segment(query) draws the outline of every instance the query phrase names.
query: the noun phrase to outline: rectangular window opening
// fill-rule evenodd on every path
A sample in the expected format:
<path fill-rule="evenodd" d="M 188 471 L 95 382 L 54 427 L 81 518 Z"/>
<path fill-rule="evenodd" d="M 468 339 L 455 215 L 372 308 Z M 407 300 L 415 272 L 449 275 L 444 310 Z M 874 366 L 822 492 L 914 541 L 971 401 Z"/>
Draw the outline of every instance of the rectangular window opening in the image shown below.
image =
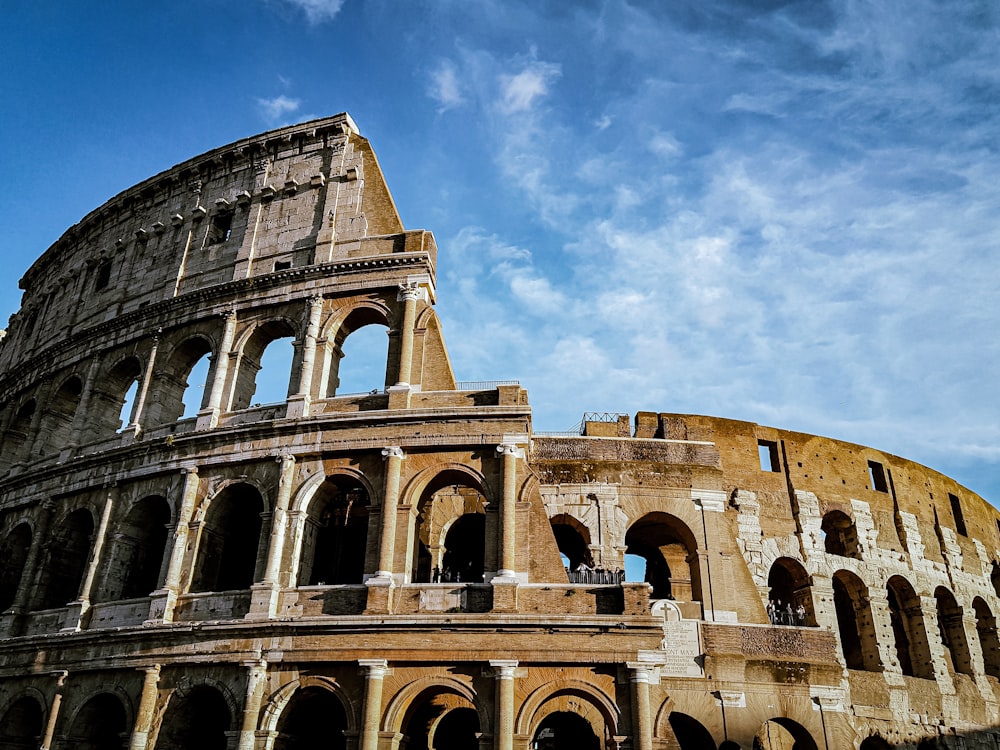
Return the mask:
<path fill-rule="evenodd" d="M 780 465 L 777 442 L 772 441 L 758 440 L 758 449 L 761 471 L 776 472 L 780 471 Z"/>
<path fill-rule="evenodd" d="M 276 261 L 274 265 L 274 271 L 277 272 L 290 269 L 292 265 L 290 261 Z"/>
<path fill-rule="evenodd" d="M 212 245 L 219 244 L 230 239 L 232 231 L 233 211 L 226 211 L 215 214 L 212 218 L 209 229 L 207 244 Z"/>
<path fill-rule="evenodd" d="M 963 536 L 967 536 L 967 531 L 961 506 L 960 500 L 956 495 L 949 493 L 948 495 L 957 533 Z"/>
<path fill-rule="evenodd" d="M 96 292 L 102 290 L 108 286 L 110 282 L 111 270 L 111 260 L 104 260 L 98 267 L 96 275 L 94 287 Z"/>
<path fill-rule="evenodd" d="M 879 492 L 888 492 L 888 487 L 885 470 L 882 464 L 875 461 L 868 460 L 868 471 L 872 489 Z"/>

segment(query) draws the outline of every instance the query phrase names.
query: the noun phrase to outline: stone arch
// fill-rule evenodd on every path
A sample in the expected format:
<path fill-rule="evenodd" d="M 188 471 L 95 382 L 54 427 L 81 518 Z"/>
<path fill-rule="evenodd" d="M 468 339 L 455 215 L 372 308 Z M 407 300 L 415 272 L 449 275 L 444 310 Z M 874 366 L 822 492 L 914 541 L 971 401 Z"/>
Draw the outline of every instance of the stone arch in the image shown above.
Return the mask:
<path fill-rule="evenodd" d="M 232 704 L 231 696 L 210 681 L 204 681 L 179 687 L 172 692 L 165 708 L 156 735 L 155 750 L 227 750 L 227 735 L 234 727 L 234 717 L 239 715 Z"/>
<path fill-rule="evenodd" d="M 345 358 L 344 345 L 353 333 L 370 326 L 384 327 L 386 331 L 385 359 L 382 365 L 382 387 L 389 384 L 391 338 L 390 333 L 393 329 L 393 317 L 392 310 L 380 300 L 361 300 L 332 314 L 323 327 L 320 338 L 324 345 L 322 361 L 323 370 L 320 385 L 320 398 L 330 398 L 342 393 L 341 383 Z M 364 358 L 364 364 L 374 367 L 373 356 Z"/>
<path fill-rule="evenodd" d="M 963 623 L 963 610 L 950 590 L 943 586 L 939 586 L 935 589 L 934 596 L 936 603 L 937 623 L 942 644 L 950 657 L 951 664 L 955 672 L 970 675 L 974 674 L 971 655 Z"/>
<path fill-rule="evenodd" d="M 261 517 L 267 508 L 264 499 L 257 486 L 247 482 L 228 483 L 205 503 L 202 519 L 198 526 L 198 537 L 190 592 L 248 589 L 257 578 L 261 548 L 266 541 Z"/>
<path fill-rule="evenodd" d="M 838 623 L 837 634 L 845 664 L 850 669 L 873 671 L 882 671 L 883 667 L 881 663 L 867 586 L 859 576 L 852 572 L 842 569 L 835 572 L 832 579 L 834 605 Z"/>
<path fill-rule="evenodd" d="M 769 600 L 774 602 L 775 611 L 771 614 L 773 624 L 816 626 L 812 593 L 812 581 L 804 566 L 798 561 L 789 557 L 779 557 L 772 564 L 768 575 Z"/>
<path fill-rule="evenodd" d="M 824 536 L 825 553 L 843 557 L 862 559 L 861 550 L 857 530 L 853 519 L 847 514 L 840 510 L 834 509 L 828 511 L 822 518 L 821 530 Z"/>
<path fill-rule="evenodd" d="M 446 534 L 450 526 L 460 517 L 467 514 L 483 514 L 483 519 L 474 523 L 476 539 L 462 539 L 465 552 L 461 562 L 467 568 L 447 580 L 466 580 L 478 573 L 480 581 L 483 571 L 496 570 L 498 530 L 496 526 L 496 513 L 486 513 L 491 504 L 481 475 L 467 467 L 457 464 L 446 464 L 429 468 L 412 480 L 405 494 L 414 508 L 412 519 L 415 542 L 409 572 L 411 582 L 431 582 L 434 567 L 444 576 L 444 563 Z"/>
<path fill-rule="evenodd" d="M 206 405 L 207 395 L 210 390 L 207 380 L 200 384 L 203 390 L 201 396 L 196 396 L 192 391 L 200 385 L 190 382 L 190 376 L 200 362 L 206 357 L 211 358 L 216 345 L 207 335 L 199 333 L 188 336 L 169 352 L 162 367 L 156 370 L 153 392 L 157 413 L 150 415 L 150 422 L 158 425 L 169 424 L 178 420 L 193 407 L 202 408 Z M 188 403 L 197 400 L 196 404 Z"/>
<path fill-rule="evenodd" d="M 158 495 L 148 495 L 133 503 L 118 525 L 108 552 L 107 562 L 102 588 L 95 594 L 94 601 L 113 601 L 147 596 L 159 586 L 161 569 L 163 564 L 168 542 L 168 526 L 171 522 L 172 510 L 166 498 Z"/>
<path fill-rule="evenodd" d="M 893 750 L 890 744 L 877 733 L 866 738 L 860 745 L 859 750 Z"/>
<path fill-rule="evenodd" d="M 34 398 L 29 398 L 20 404 L 14 413 L 9 424 L 3 434 L 3 446 L 1 456 L 3 463 L 3 468 L 8 468 L 21 460 L 24 453 L 28 448 L 28 439 L 36 408 L 36 402 Z"/>
<path fill-rule="evenodd" d="M 302 513 L 298 563 L 298 581 L 300 585 L 349 584 L 363 582 L 368 546 L 369 518 L 368 511 L 371 501 L 368 483 L 359 480 L 356 472 L 336 472 L 325 477 L 324 481 L 312 489 L 309 499 Z"/>
<path fill-rule="evenodd" d="M 45 456 L 59 451 L 68 446 L 73 432 L 73 423 L 80 401 L 83 389 L 83 381 L 78 375 L 72 374 L 62 382 L 49 399 L 39 425 L 40 445 L 37 451 L 39 456 Z"/>
<path fill-rule="evenodd" d="M 33 609 L 48 609 L 64 606 L 78 597 L 92 547 L 95 522 L 91 510 L 85 507 L 77 507 L 64 515 L 60 522 L 53 525 L 49 537 L 45 562 L 41 570 L 41 579 Z"/>
<path fill-rule="evenodd" d="M 267 731 L 277 731 L 277 726 L 282 714 L 297 691 L 310 688 L 326 690 L 334 695 L 344 707 L 347 725 L 346 732 L 359 732 L 357 707 L 343 688 L 334 678 L 324 676 L 304 675 L 283 685 L 272 693 L 262 711 L 260 725 L 260 729 Z"/>
<path fill-rule="evenodd" d="M 1000 598 L 1000 561 L 994 560 L 991 567 L 990 581 L 995 594 Z"/>
<path fill-rule="evenodd" d="M 382 718 L 381 727 L 382 731 L 401 733 L 407 721 L 423 699 L 442 694 L 452 694 L 468 702 L 478 715 L 480 731 L 485 734 L 490 732 L 490 713 L 487 707 L 477 700 L 478 695 L 472 685 L 452 677 L 439 676 L 419 678 L 408 684 L 396 693 L 389 702 Z"/>
<path fill-rule="evenodd" d="M 764 722 L 754 737 L 753 750 L 818 750 L 818 745 L 810 733 L 800 723 L 785 717 L 775 717 Z"/>
<path fill-rule="evenodd" d="M 19 587 L 33 539 L 33 530 L 27 520 L 21 520 L 10 528 L 0 543 L 0 612 L 7 610 L 14 602 Z"/>
<path fill-rule="evenodd" d="M 578 698 L 586 702 L 592 711 L 600 717 L 599 721 L 593 720 L 593 716 L 583 715 L 594 730 L 598 738 L 602 740 L 607 736 L 617 735 L 620 712 L 614 700 L 597 686 L 575 679 L 564 679 L 547 683 L 537 688 L 529 694 L 521 706 L 515 719 L 515 734 L 532 736 L 545 716 L 558 710 L 562 702 L 569 706 L 569 699 Z"/>
<path fill-rule="evenodd" d="M 86 420 L 90 440 L 102 438 L 112 435 L 132 420 L 134 408 L 134 397 L 143 368 L 139 358 L 133 354 L 120 359 L 113 365 L 104 369 L 96 378 L 92 388 L 92 393 L 87 411 Z"/>
<path fill-rule="evenodd" d="M 93 695 L 77 709 L 67 723 L 69 730 L 65 733 L 64 745 L 68 747 L 86 747 L 90 750 L 123 750 L 126 734 L 132 725 L 129 702 L 118 690 L 110 691 L 104 690 Z"/>
<path fill-rule="evenodd" d="M 671 711 L 668 716 L 668 722 L 680 750 L 716 750 L 716 744 L 712 735 L 704 725 L 692 716 L 675 711 Z"/>
<path fill-rule="evenodd" d="M 983 669 L 985 674 L 995 677 L 1000 678 L 1000 642 L 998 638 L 996 618 L 983 598 L 977 596 L 972 603 L 976 618 L 976 626 L 984 662 Z"/>
<path fill-rule="evenodd" d="M 261 361 L 266 349 L 279 340 L 295 339 L 297 327 L 294 322 L 284 317 L 276 316 L 264 321 L 260 321 L 248 327 L 234 347 L 238 354 L 235 370 L 232 395 L 230 399 L 229 410 L 234 411 L 249 408 L 258 390 L 258 376 L 262 368 Z M 292 379 L 292 364 L 289 360 L 285 379 L 286 385 L 285 398 L 290 391 Z"/>
<path fill-rule="evenodd" d="M 37 696 L 23 693 L 20 697 L 10 702 L 0 715 L 0 746 L 6 750 L 34 750 L 39 746 L 44 730 L 44 718 L 45 714 L 44 703 Z"/>
<path fill-rule="evenodd" d="M 561 513 L 550 518 L 550 523 L 560 554 L 566 558 L 569 570 L 574 571 L 582 564 L 590 568 L 594 567 L 594 562 L 590 548 L 591 540 L 590 529 L 578 519 L 567 513 Z"/>
<path fill-rule="evenodd" d="M 625 535 L 626 553 L 638 555 L 646 560 L 645 581 L 653 586 L 652 599 L 664 598 L 682 601 L 702 601 L 700 564 L 696 538 L 686 523 L 677 517 L 664 512 L 654 511 L 644 515 L 630 525 Z"/>
<path fill-rule="evenodd" d="M 890 613 L 890 621 L 894 637 L 895 648 L 899 666 L 903 674 L 933 680 L 933 664 L 924 624 L 920 600 L 912 586 L 905 578 L 899 575 L 893 575 L 887 582 L 888 601 Z"/>

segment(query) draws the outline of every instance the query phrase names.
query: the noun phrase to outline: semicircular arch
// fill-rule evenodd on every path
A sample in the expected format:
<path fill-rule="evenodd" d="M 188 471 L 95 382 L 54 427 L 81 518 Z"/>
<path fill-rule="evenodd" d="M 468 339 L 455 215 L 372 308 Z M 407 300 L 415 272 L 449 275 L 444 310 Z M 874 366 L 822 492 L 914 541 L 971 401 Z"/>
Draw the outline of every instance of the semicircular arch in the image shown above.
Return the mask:
<path fill-rule="evenodd" d="M 401 499 L 400 504 L 409 504 L 416 508 L 422 498 L 440 488 L 454 483 L 455 476 L 461 476 L 470 480 L 468 485 L 478 491 L 486 500 L 487 504 L 492 505 L 498 502 L 499 497 L 489 483 L 484 475 L 468 466 L 455 462 L 447 462 L 428 467 L 410 479 L 400 493 Z"/>
<path fill-rule="evenodd" d="M 424 677 L 407 684 L 392 697 L 382 717 L 381 731 L 401 732 L 403 723 L 409 709 L 425 694 L 446 692 L 457 695 L 469 701 L 478 714 L 480 731 L 488 734 L 490 715 L 485 706 L 475 699 L 479 696 L 472 686 L 454 677 Z"/>
<path fill-rule="evenodd" d="M 351 732 L 358 732 L 356 708 L 343 687 L 333 678 L 322 676 L 307 675 L 286 683 L 272 693 L 261 713 L 260 729 L 264 731 L 277 731 L 278 723 L 285 710 L 297 691 L 309 688 L 319 688 L 329 691 L 339 700 L 345 711 L 347 724 L 346 731 Z"/>
<path fill-rule="evenodd" d="M 598 687 L 584 681 L 575 679 L 565 679 L 550 682 L 535 689 L 523 703 L 515 719 L 515 733 L 521 735 L 532 735 L 538 724 L 550 713 L 564 709 L 554 704 L 549 712 L 545 710 L 545 705 L 563 696 L 574 696 L 584 699 L 600 714 L 610 734 L 617 735 L 620 711 L 610 696 Z"/>

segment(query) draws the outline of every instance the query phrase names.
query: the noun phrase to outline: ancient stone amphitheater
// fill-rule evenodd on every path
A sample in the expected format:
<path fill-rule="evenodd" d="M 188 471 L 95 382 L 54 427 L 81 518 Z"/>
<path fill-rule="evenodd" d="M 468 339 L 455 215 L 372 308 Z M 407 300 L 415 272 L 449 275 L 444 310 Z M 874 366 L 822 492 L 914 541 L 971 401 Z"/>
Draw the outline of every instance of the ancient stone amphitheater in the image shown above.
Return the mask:
<path fill-rule="evenodd" d="M 527 394 L 517 382 L 456 382 L 435 312 L 436 245 L 429 231 L 403 229 L 374 153 L 347 114 L 254 136 L 190 160 L 121 193 L 68 230 L 23 276 L 24 300 L 0 348 L 0 748 L 263 750 L 297 748 L 443 750 L 456 748 L 804 750 L 1000 747 L 1000 651 L 995 614 L 1000 612 L 1000 517 L 986 502 L 944 475 L 876 449 L 744 422 L 679 414 L 587 415 L 578 434 L 534 434 Z M 343 394 L 351 336 L 368 325 L 387 332 L 375 390 Z M 257 387 L 272 347 L 285 347 L 287 398 L 261 405 Z"/>

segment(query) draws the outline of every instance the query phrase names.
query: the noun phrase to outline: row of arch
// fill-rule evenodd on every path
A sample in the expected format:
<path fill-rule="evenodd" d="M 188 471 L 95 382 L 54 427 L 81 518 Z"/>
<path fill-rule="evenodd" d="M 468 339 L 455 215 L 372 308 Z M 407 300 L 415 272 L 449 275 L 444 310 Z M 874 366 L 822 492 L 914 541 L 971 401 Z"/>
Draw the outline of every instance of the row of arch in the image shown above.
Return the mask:
<path fill-rule="evenodd" d="M 895 657 L 895 666 L 905 675 L 929 679 L 934 679 L 934 664 L 925 623 L 924 605 L 911 583 L 902 575 L 893 575 L 887 580 L 885 592 L 873 592 L 856 573 L 841 568 L 832 575 L 833 602 L 843 659 L 849 669 L 880 672 L 886 668 L 879 649 L 876 622 L 877 612 L 873 612 L 871 600 L 884 598 L 892 637 L 892 653 Z M 977 595 L 972 602 L 976 633 L 981 647 L 982 663 L 975 665 L 964 623 L 966 613 L 952 592 L 943 585 L 935 588 L 933 595 L 937 632 L 954 672 L 971 676 L 978 672 L 1000 679 L 1000 642 L 995 615 L 983 597 Z M 806 612 L 806 625 L 816 625 L 811 578 L 799 561 L 786 557 L 775 561 L 768 576 L 769 596 L 772 601 L 789 602 L 796 608 L 801 604 Z"/>
<path fill-rule="evenodd" d="M 309 324 L 284 316 L 249 322 L 230 336 L 213 326 L 156 342 L 144 356 L 131 353 L 109 362 L 85 364 L 56 380 L 50 392 L 44 384 L 9 401 L 0 411 L 0 471 L 35 456 L 48 456 L 91 441 L 107 438 L 127 425 L 146 430 L 196 416 L 202 410 L 213 408 L 226 412 L 242 410 L 259 403 L 281 402 L 298 391 L 304 376 L 300 349 Z M 330 398 L 340 393 L 383 388 L 394 374 L 390 354 L 390 335 L 399 313 L 387 302 L 373 299 L 331 316 L 314 335 L 318 355 L 310 373 L 312 398 Z M 227 348 L 226 373 L 220 372 L 218 351 Z M 341 367 L 349 351 L 353 355 L 350 369 Z M 429 325 L 430 308 L 416 324 Z M 212 396 L 216 378 L 222 381 Z"/>
<path fill-rule="evenodd" d="M 122 750 L 140 723 L 147 734 L 145 746 L 149 750 L 224 750 L 231 745 L 230 737 L 241 729 L 241 709 L 228 687 L 211 679 L 175 687 L 155 717 L 134 717 L 130 701 L 117 691 L 97 692 L 76 709 L 56 717 L 53 747 L 86 747 L 92 750 Z M 491 713 L 470 685 L 453 678 L 424 678 L 405 687 L 383 707 L 379 729 L 396 734 L 400 746 L 412 750 L 479 750 L 481 738 L 490 734 Z M 334 750 L 356 747 L 361 728 L 359 700 L 353 699 L 335 679 L 315 676 L 293 681 L 276 690 L 259 712 L 255 730 L 268 736 L 267 750 L 294 750 L 320 746 Z M 563 680 L 536 689 L 522 705 L 514 722 L 514 734 L 530 741 L 530 747 L 540 750 L 602 750 L 621 742 L 620 710 L 610 697 L 582 682 Z M 13 750 L 37 748 L 47 726 L 43 699 L 33 694 L 23 694 L 0 712 L 0 746 Z M 655 721 L 656 737 L 673 741 L 680 750 L 740 750 L 741 745 L 729 739 L 718 744 L 710 731 L 693 716 L 671 709 L 669 700 Z M 747 747 L 756 750 L 818 750 L 819 744 L 804 726 L 791 718 L 779 716 L 764 721 Z M 861 750 L 881 750 L 890 746 L 875 736 L 862 743 Z"/>

